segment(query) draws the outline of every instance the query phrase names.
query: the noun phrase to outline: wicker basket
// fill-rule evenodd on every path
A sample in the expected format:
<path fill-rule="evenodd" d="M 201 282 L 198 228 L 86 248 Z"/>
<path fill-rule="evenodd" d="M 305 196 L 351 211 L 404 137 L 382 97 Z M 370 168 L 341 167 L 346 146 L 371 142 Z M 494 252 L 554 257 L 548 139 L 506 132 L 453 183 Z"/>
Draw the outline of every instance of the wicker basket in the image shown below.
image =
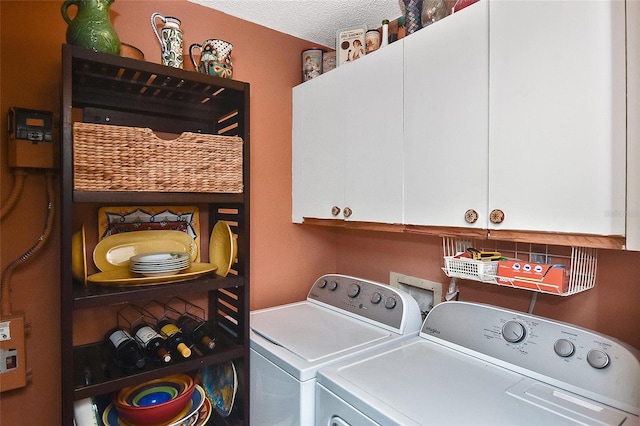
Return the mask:
<path fill-rule="evenodd" d="M 173 140 L 163 140 L 156 136 L 151 129 L 75 122 L 73 130 L 74 189 L 86 191 L 134 191 L 159 192 L 238 193 L 243 192 L 243 162 L 242 158 L 243 142 L 239 137 L 223 136 L 185 132 Z"/>

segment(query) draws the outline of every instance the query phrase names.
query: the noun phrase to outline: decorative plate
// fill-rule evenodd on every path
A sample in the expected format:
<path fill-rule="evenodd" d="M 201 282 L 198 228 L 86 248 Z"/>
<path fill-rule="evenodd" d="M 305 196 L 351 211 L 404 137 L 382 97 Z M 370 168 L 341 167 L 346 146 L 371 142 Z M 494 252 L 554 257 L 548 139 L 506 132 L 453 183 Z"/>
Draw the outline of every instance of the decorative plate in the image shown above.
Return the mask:
<path fill-rule="evenodd" d="M 206 398 L 204 389 L 200 386 L 196 384 L 196 390 L 194 391 L 190 402 L 185 409 L 173 419 L 172 419 L 170 424 L 159 424 L 153 426 L 198 426 L 202 424 L 198 421 L 199 419 L 201 410 L 205 403 Z M 120 418 L 115 408 L 113 403 L 110 403 L 103 413 L 102 420 L 106 426 L 136 426 Z"/>
<path fill-rule="evenodd" d="M 212 404 L 210 400 L 205 397 L 202 405 L 198 412 L 198 418 L 195 426 L 201 426 L 206 425 L 211 416 L 212 410 Z"/>
<path fill-rule="evenodd" d="M 99 240 L 118 233 L 147 230 L 178 230 L 191 236 L 194 240 L 198 240 L 199 224 L 199 209 L 194 206 L 109 206 L 100 208 L 98 212 L 98 224 Z"/>
<path fill-rule="evenodd" d="M 174 275 L 163 276 L 159 277 L 155 276 L 151 277 L 139 276 L 133 273 L 127 268 L 119 268 L 93 274 L 88 277 L 88 282 L 104 285 L 143 285 L 160 284 L 178 282 L 195 278 L 215 271 L 216 267 L 209 263 L 192 263 L 190 267 L 185 270 Z"/>
<path fill-rule="evenodd" d="M 218 221 L 214 227 L 210 238 L 209 255 L 209 262 L 217 267 L 216 274 L 223 277 L 227 275 L 237 256 L 237 237 L 232 232 L 228 224 L 223 221 Z"/>
<path fill-rule="evenodd" d="M 223 417 L 229 416 L 233 408 L 235 400 L 238 384 L 236 369 L 232 361 L 218 364 L 212 365 L 203 368 L 202 373 L 202 386 L 204 387 L 207 397 L 213 402 L 213 407 L 218 414 Z"/>
<path fill-rule="evenodd" d="M 80 229 L 73 234 L 72 239 L 72 275 L 75 280 L 82 282 L 85 286 L 87 283 L 87 272 L 86 249 L 86 234 L 84 225 L 82 225 Z"/>
<path fill-rule="evenodd" d="M 112 235 L 101 240 L 96 246 L 93 253 L 93 260 L 99 270 L 103 272 L 123 268 L 129 268 L 130 258 L 137 255 L 158 252 L 189 252 L 192 262 L 196 262 L 199 252 L 197 243 L 184 232 L 176 231 L 133 231 L 131 232 Z"/>

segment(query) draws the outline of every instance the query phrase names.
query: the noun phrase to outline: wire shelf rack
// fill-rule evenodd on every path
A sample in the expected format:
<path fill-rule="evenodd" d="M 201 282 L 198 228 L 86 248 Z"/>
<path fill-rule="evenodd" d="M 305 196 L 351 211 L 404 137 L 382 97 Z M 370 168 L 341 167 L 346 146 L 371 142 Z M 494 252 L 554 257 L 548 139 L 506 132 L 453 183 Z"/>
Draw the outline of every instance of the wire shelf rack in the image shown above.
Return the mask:
<path fill-rule="evenodd" d="M 542 244 L 507 242 L 491 240 L 478 240 L 443 237 L 443 245 L 444 265 L 443 270 L 447 277 L 465 279 L 563 296 L 567 296 L 591 289 L 595 286 L 597 267 L 597 248 L 555 246 Z M 565 275 L 560 283 L 537 278 L 532 274 L 514 274 L 508 270 L 516 267 L 528 270 L 551 271 L 552 267 L 562 270 L 553 273 Z M 503 260 L 476 260 L 459 256 L 470 248 L 486 251 L 495 251 L 500 253 Z"/>

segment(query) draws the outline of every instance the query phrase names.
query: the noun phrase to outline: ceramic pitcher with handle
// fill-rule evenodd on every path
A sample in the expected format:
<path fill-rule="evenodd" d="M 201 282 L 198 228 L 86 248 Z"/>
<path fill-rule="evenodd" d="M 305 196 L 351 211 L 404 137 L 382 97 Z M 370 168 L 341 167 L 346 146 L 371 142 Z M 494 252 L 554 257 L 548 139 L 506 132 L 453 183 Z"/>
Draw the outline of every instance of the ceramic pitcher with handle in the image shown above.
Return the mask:
<path fill-rule="evenodd" d="M 175 17 L 164 16 L 156 12 L 151 15 L 151 26 L 161 46 L 161 54 L 162 64 L 168 66 L 178 68 L 183 68 L 183 35 L 180 27 L 181 21 Z M 163 26 L 158 32 L 157 19 L 162 20 Z"/>
<path fill-rule="evenodd" d="M 232 44 L 226 41 L 219 39 L 208 39 L 201 44 L 195 43 L 190 46 L 189 51 L 189 55 L 194 66 L 199 72 L 220 77 L 232 79 L 233 69 L 231 58 Z M 194 48 L 200 50 L 199 61 L 196 61 L 194 57 Z"/>
<path fill-rule="evenodd" d="M 61 6 L 61 15 L 68 25 L 66 33 L 66 41 L 70 44 L 90 49 L 94 51 L 115 54 L 120 54 L 120 41 L 111 23 L 109 14 L 111 3 L 115 0 L 65 0 Z M 73 20 L 68 17 L 68 8 L 73 5 L 77 6 L 77 11 Z"/>

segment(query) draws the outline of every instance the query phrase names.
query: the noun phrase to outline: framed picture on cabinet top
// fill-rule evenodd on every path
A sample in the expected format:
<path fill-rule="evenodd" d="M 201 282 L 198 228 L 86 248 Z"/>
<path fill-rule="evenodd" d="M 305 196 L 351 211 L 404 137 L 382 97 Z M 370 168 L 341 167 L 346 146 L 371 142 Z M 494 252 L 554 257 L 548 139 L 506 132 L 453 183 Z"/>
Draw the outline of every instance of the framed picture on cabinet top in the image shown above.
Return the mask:
<path fill-rule="evenodd" d="M 337 31 L 336 38 L 336 55 L 337 53 L 336 67 L 348 62 L 352 62 L 365 55 L 365 41 L 366 25 Z"/>

